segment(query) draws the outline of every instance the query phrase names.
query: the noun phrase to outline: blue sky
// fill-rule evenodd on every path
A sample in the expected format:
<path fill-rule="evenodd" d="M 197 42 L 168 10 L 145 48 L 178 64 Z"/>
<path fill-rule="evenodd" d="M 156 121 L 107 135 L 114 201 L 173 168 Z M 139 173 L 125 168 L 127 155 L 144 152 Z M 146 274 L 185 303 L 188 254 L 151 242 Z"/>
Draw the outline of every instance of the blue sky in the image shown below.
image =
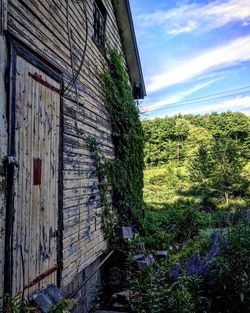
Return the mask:
<path fill-rule="evenodd" d="M 185 0 L 130 0 L 134 23 L 144 76 L 148 96 L 141 103 L 144 118 L 162 117 L 166 115 L 173 115 L 179 113 L 208 113 L 214 111 L 240 111 L 250 116 L 250 0 L 201 1 Z"/>

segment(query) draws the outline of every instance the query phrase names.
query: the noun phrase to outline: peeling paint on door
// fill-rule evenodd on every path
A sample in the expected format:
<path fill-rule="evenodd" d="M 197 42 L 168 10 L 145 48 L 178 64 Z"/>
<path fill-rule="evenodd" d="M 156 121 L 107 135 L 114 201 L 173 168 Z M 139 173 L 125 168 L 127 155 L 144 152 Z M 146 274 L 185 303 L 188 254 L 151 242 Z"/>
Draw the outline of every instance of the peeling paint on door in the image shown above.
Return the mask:
<path fill-rule="evenodd" d="M 13 294 L 20 292 L 26 285 L 26 294 L 30 294 L 48 282 L 56 284 L 56 271 L 50 269 L 57 268 L 57 240 L 56 236 L 58 221 L 58 169 L 60 96 L 58 92 L 61 85 L 21 57 L 17 55 L 16 66 L 17 73 L 15 85 L 16 89 L 15 96 L 15 150 L 18 166 L 15 170 L 14 179 L 14 217 L 13 240 L 13 279 L 12 284 Z"/>

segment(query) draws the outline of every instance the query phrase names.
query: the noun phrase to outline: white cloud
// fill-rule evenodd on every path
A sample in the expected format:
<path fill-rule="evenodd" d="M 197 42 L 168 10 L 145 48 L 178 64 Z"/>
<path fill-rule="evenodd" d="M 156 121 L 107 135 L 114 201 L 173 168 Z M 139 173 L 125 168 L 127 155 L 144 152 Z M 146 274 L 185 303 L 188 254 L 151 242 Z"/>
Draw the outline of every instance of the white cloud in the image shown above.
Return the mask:
<path fill-rule="evenodd" d="M 197 113 L 211 112 L 218 111 L 229 111 L 227 110 L 239 111 L 247 109 L 250 109 L 250 96 L 244 96 L 246 97 L 241 97 L 228 100 L 215 104 L 202 106 L 201 107 L 197 109 L 193 109 L 193 111 L 192 113 L 196 112 Z"/>
<path fill-rule="evenodd" d="M 150 27 L 160 26 L 164 28 L 167 33 L 171 35 L 177 35 L 183 33 L 191 32 L 197 30 L 203 32 L 221 27 L 231 22 L 242 22 L 243 26 L 247 26 L 250 19 L 250 0 L 238 0 L 220 1 L 213 1 L 207 4 L 201 3 L 192 3 L 184 4 L 178 7 L 163 11 L 157 11 L 153 13 L 140 15 L 139 20 L 143 26 Z"/>
<path fill-rule="evenodd" d="M 250 36 L 246 36 L 237 39 L 225 45 L 214 48 L 206 51 L 192 58 L 177 62 L 175 66 L 168 70 L 159 74 L 153 76 L 148 80 L 147 87 L 147 92 L 154 92 L 163 88 L 181 83 L 189 80 L 200 75 L 208 72 L 212 70 L 223 69 L 231 66 L 238 65 L 243 62 L 250 60 Z"/>
<path fill-rule="evenodd" d="M 190 107 L 181 108 L 177 111 L 169 113 L 166 111 L 160 115 L 157 116 L 159 117 L 163 117 L 167 115 L 171 116 L 177 114 L 177 113 L 186 114 L 202 114 L 214 112 L 219 111 L 219 112 L 232 111 L 243 112 L 248 115 L 250 115 L 250 96 L 246 96 L 242 97 L 239 97 L 228 100 L 227 100 L 213 104 L 202 105 L 199 107 L 193 107 L 191 104 Z"/>
<path fill-rule="evenodd" d="M 203 83 L 197 84 L 191 88 L 187 90 L 180 92 L 172 96 L 166 98 L 159 101 L 151 101 L 149 100 L 147 105 L 143 107 L 143 112 L 148 112 L 153 111 L 162 107 L 173 104 L 177 102 L 179 102 L 184 99 L 188 96 L 212 84 L 217 81 L 218 81 L 218 79 L 214 79 Z"/>

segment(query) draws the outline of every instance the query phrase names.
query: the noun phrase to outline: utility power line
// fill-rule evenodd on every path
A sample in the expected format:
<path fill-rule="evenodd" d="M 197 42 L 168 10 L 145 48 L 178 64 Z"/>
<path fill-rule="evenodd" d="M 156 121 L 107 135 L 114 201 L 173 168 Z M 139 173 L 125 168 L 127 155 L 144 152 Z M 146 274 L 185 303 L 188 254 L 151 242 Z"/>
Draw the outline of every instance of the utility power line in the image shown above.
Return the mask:
<path fill-rule="evenodd" d="M 191 157 L 200 156 L 200 154 L 189 154 L 191 155 L 187 155 L 176 157 L 172 157 L 168 158 L 165 160 L 166 162 L 172 160 L 188 159 Z M 216 152 L 211 152 L 207 151 L 206 153 L 210 155 L 214 155 L 221 154 L 224 152 L 225 152 L 225 150 L 221 150 L 221 151 L 214 153 Z M 236 149 L 237 152 L 249 152 L 249 149 L 248 151 L 243 149 Z M 246 156 L 245 158 L 247 158 Z"/>
<path fill-rule="evenodd" d="M 244 92 L 227 95 L 217 97 L 209 98 L 200 98 L 200 100 L 194 100 L 196 101 L 189 100 L 178 102 L 177 101 L 175 105 L 171 105 L 175 103 L 172 103 L 164 105 L 159 108 L 155 109 L 152 109 L 151 112 L 159 111 L 164 110 L 181 106 L 184 106 L 192 104 L 202 103 L 214 100 L 216 100 L 230 97 L 237 96 L 249 93 L 250 91 L 250 90 Z"/>
<path fill-rule="evenodd" d="M 186 147 L 197 147 L 202 143 L 207 145 L 212 144 L 215 142 L 230 142 L 234 141 L 234 139 L 226 137 L 227 138 L 221 137 L 217 138 L 206 139 L 208 140 L 205 142 L 189 143 L 184 141 L 183 143 L 181 142 L 182 143 L 178 143 L 175 145 L 179 145 L 185 148 Z M 240 143 L 238 142 L 236 142 L 236 145 L 239 145 Z M 244 143 L 245 142 L 240 142 L 242 143 L 240 144 Z"/>
<path fill-rule="evenodd" d="M 188 105 L 190 104 L 210 101 L 219 99 L 224 98 L 246 94 L 250 92 L 250 90 L 240 92 L 231 94 L 227 94 L 233 92 L 242 90 L 250 88 L 250 86 L 246 86 L 244 87 L 243 87 L 226 91 L 218 93 L 212 94 L 206 96 L 194 98 L 177 102 L 172 102 L 155 109 L 150 110 L 153 111 L 159 111 L 164 109 L 173 108 L 180 106 Z"/>
<path fill-rule="evenodd" d="M 236 140 L 231 137 L 227 136 L 228 137 L 222 137 L 213 137 L 205 140 L 201 140 L 196 142 L 189 142 L 188 138 L 183 141 L 175 141 L 174 139 L 170 138 L 164 139 L 166 140 L 161 140 L 161 143 L 169 144 L 186 148 L 187 147 L 197 147 L 202 143 L 207 145 L 211 144 L 215 142 L 227 142 L 234 141 Z M 145 142 L 148 142 L 154 144 L 154 140 L 153 138 L 151 142 L 150 139 L 151 138 L 150 136 L 147 138 L 145 138 Z M 248 142 L 236 142 L 238 141 L 234 142 L 238 145 L 239 144 L 246 143 Z M 201 128 L 203 128 L 202 125 Z M 204 128 L 205 130 L 207 129 L 205 128 Z"/>

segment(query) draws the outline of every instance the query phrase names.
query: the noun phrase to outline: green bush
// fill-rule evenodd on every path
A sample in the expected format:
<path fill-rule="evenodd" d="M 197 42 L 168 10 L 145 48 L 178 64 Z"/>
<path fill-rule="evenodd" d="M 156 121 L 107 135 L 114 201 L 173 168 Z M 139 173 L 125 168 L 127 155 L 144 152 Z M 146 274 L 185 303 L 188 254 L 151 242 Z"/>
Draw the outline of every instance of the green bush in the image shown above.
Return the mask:
<path fill-rule="evenodd" d="M 37 306 L 33 303 L 30 303 L 28 299 L 26 298 L 21 294 L 17 294 L 16 296 L 12 296 L 9 294 L 5 294 L 3 298 L 4 302 L 4 308 L 3 312 L 6 313 L 37 313 L 41 312 Z M 69 299 L 65 299 L 61 301 L 60 301 L 56 304 L 53 305 L 49 312 L 50 313 L 70 313 L 70 312 L 75 304 L 75 300 Z"/>
<path fill-rule="evenodd" d="M 199 211 L 198 206 L 191 201 L 187 200 L 176 200 L 173 204 L 166 206 L 160 210 L 156 210 L 149 206 L 146 207 L 145 216 L 144 220 L 141 223 L 141 236 L 140 241 L 144 241 L 148 250 L 167 249 L 172 245 L 182 244 L 198 235 L 199 231 L 203 224 L 202 215 Z"/>
<path fill-rule="evenodd" d="M 223 203 L 219 203 L 217 206 L 217 209 L 220 209 L 229 211 L 233 212 L 246 208 L 247 204 L 247 201 L 245 199 L 239 198 L 235 198 L 233 199 L 229 199 L 228 204 Z"/>
<path fill-rule="evenodd" d="M 211 302 L 211 308 L 209 312 L 226 312 L 235 313 L 250 312 L 250 227 L 249 223 L 241 223 L 233 227 L 229 234 L 229 241 L 227 249 L 224 252 L 216 261 L 212 270 L 210 281 L 206 282 L 206 288 L 205 295 L 210 296 Z"/>
<path fill-rule="evenodd" d="M 179 313 L 189 312 L 202 313 L 243 313 L 250 312 L 250 226 L 248 221 L 242 219 L 237 224 L 223 232 L 218 232 L 211 234 L 207 233 L 193 239 L 184 244 L 178 252 L 173 252 L 169 257 L 168 261 L 145 269 L 140 276 L 135 279 L 133 283 L 133 289 L 139 293 L 139 298 L 132 303 L 133 312 L 138 313 L 154 313 L 158 312 Z M 197 263 L 189 263 L 194 259 Z M 178 267 L 181 269 L 176 276 Z"/>
<path fill-rule="evenodd" d="M 201 215 L 198 208 L 194 203 L 187 200 L 186 201 L 182 200 L 178 200 L 170 208 L 166 209 L 166 213 L 162 222 L 163 229 L 168 233 L 173 234 L 174 240 L 178 243 L 182 243 L 194 237 L 199 233 L 199 229 L 201 225 Z"/>
<path fill-rule="evenodd" d="M 163 174 L 160 174 L 153 176 L 149 178 L 149 184 L 158 185 L 166 184 L 167 177 L 165 177 L 167 176 Z"/>
<path fill-rule="evenodd" d="M 5 294 L 3 298 L 4 306 L 4 308 L 3 312 L 6 313 L 38 313 L 38 310 L 33 306 L 29 303 L 28 299 L 24 297 L 21 293 L 20 293 L 15 296 L 13 296 L 9 294 Z"/>
<path fill-rule="evenodd" d="M 209 234 L 203 234 L 202 236 L 198 236 L 190 240 L 180 247 L 182 248 L 177 251 L 178 252 L 172 251 L 174 252 L 170 254 L 170 259 L 169 261 L 173 264 L 181 263 L 181 262 L 185 261 L 190 257 L 195 254 L 201 255 L 206 251 L 207 251 L 209 247 L 211 244 L 211 240 Z"/>
<path fill-rule="evenodd" d="M 140 297 L 132 302 L 132 312 L 137 313 L 194 313 L 195 309 L 194 302 L 192 298 L 192 295 L 188 289 L 184 284 L 170 284 L 167 268 L 161 268 L 156 271 L 153 267 L 151 267 L 143 272 L 139 279 L 135 280 L 133 286 L 134 290 L 140 293 Z"/>

